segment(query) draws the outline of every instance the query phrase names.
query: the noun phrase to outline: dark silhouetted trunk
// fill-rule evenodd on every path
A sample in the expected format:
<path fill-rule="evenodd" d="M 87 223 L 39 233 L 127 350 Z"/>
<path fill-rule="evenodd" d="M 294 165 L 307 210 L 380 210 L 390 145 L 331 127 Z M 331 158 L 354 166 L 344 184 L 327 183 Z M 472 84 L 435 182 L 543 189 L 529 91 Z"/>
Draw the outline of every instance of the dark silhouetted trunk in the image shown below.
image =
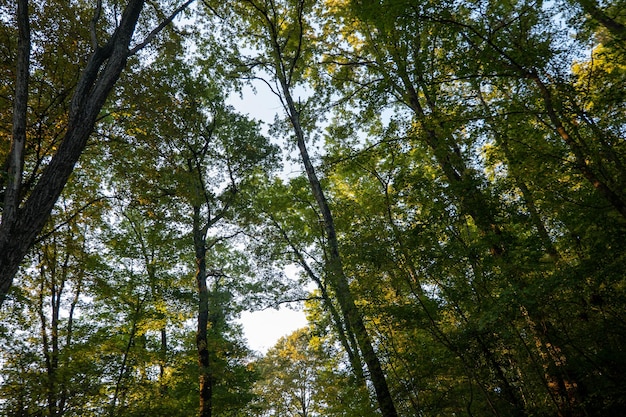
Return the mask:
<path fill-rule="evenodd" d="M 209 320 L 209 307 L 208 303 L 209 297 L 207 286 L 206 251 L 206 229 L 201 225 L 200 212 L 200 207 L 194 207 L 193 230 L 193 234 L 196 264 L 196 281 L 198 292 L 198 311 L 197 324 L 196 343 L 200 373 L 199 380 L 199 417 L 211 417 L 212 413 L 213 376 L 210 361 L 207 336 Z"/>

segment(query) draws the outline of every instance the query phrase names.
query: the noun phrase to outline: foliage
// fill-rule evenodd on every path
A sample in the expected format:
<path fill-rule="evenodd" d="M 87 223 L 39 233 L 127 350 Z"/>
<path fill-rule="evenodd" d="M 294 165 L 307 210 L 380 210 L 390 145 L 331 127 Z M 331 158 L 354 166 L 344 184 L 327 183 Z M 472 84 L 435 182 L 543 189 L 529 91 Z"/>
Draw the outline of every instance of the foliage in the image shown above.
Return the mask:
<path fill-rule="evenodd" d="M 17 274 L 0 312 L 0 413 L 15 416 L 197 415 L 199 397 L 212 400 L 208 412 L 218 416 L 362 416 L 390 414 L 424 416 L 619 416 L 625 406 L 626 336 L 626 138 L 626 19 L 623 2 L 500 0 L 465 2 L 327 0 L 323 2 L 256 0 L 196 4 L 173 28 L 150 32 L 178 6 L 132 0 L 127 5 L 141 6 L 136 27 L 121 19 L 128 7 L 117 2 L 49 2 L 29 5 L 30 34 L 27 101 L 20 105 L 18 52 L 25 39 L 13 0 L 0 5 L 0 133 L 0 178 L 2 263 L 30 248 Z M 265 354 L 254 357 L 246 346 L 236 319 L 241 311 L 304 301 L 310 326 L 283 338 Z M 74 117 L 96 96 L 98 83 L 85 88 L 90 62 L 109 50 L 93 50 L 93 39 L 103 46 L 117 29 L 131 30 L 122 65 L 107 54 L 92 76 L 99 80 L 117 65 L 116 88 L 84 124 Z M 277 95 L 281 108 L 269 127 L 227 104 L 231 95 L 245 92 L 247 87 Z M 67 170 L 55 172 L 57 154 L 77 126 L 86 126 L 84 141 Z M 35 198 L 45 197 L 42 179 L 66 178 L 47 198 L 33 230 L 27 216 Z M 15 157 L 20 138 L 24 138 L 23 170 Z M 381 380 L 386 383 L 391 404 L 380 401 Z M 25 112 L 23 135 L 14 120 Z M 210 397 L 206 396 L 199 381 L 209 381 Z M 286 162 L 285 172 L 276 174 L 281 159 Z M 284 269 L 298 270 L 287 279 Z"/>
<path fill-rule="evenodd" d="M 351 416 L 374 415 L 366 395 L 351 383 L 351 377 L 340 353 L 328 338 L 315 336 L 310 328 L 304 328 L 282 338 L 260 359 L 255 364 L 260 379 L 254 384 L 254 391 L 258 399 L 251 407 L 248 415 L 261 416 Z"/>

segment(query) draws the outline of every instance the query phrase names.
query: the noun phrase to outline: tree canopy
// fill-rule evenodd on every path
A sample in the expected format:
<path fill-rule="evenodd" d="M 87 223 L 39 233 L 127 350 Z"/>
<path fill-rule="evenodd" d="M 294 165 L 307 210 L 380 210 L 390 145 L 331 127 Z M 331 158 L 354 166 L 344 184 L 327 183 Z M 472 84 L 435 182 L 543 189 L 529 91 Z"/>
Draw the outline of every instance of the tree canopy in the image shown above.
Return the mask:
<path fill-rule="evenodd" d="M 0 414 L 11 416 L 433 416 L 619 416 L 626 407 L 626 7 L 622 0 L 491 0 L 447 2 L 392 0 L 239 0 L 231 2 L 49 1 L 8 0 L 0 4 L 0 338 Z M 252 352 L 242 333 L 238 314 L 283 305 L 305 310 L 308 326 L 284 337 L 266 352 Z M 260 121 L 251 102 L 276 115 Z"/>

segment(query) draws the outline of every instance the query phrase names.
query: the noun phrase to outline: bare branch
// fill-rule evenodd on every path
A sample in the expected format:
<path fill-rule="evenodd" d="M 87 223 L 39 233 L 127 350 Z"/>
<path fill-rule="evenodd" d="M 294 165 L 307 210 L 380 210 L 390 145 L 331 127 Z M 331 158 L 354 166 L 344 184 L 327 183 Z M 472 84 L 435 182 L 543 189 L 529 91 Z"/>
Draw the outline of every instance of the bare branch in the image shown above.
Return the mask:
<path fill-rule="evenodd" d="M 157 27 L 153 29 L 150 33 L 144 40 L 129 51 L 129 57 L 135 54 L 146 46 L 168 25 L 184 10 L 192 3 L 196 0 L 188 0 L 181 5 L 168 17 L 160 23 Z"/>
<path fill-rule="evenodd" d="M 81 206 L 77 211 L 72 214 L 66 219 L 58 224 L 50 231 L 46 233 L 39 236 L 35 241 L 35 243 L 39 243 L 44 241 L 63 227 L 71 222 L 76 217 L 94 204 L 100 201 L 112 198 L 114 197 L 100 196 L 89 201 Z"/>
<path fill-rule="evenodd" d="M 278 300 L 273 303 L 269 306 L 264 309 L 268 309 L 271 308 L 275 309 L 279 307 L 284 304 L 290 304 L 316 300 L 323 301 L 323 298 L 319 296 L 308 296 L 306 297 L 299 297 L 281 300 Z"/>
<path fill-rule="evenodd" d="M 97 3 L 95 12 L 93 17 L 90 23 L 90 30 L 92 47 L 94 51 L 98 48 L 98 42 L 96 29 L 96 25 L 101 16 L 102 8 L 102 1 L 98 0 Z"/>

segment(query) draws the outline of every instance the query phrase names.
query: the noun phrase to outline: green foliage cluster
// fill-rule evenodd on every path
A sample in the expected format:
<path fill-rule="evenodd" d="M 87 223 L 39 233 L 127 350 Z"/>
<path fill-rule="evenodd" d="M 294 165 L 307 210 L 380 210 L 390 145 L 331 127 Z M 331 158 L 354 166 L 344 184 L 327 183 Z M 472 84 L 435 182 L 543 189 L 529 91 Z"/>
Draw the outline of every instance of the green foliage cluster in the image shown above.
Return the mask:
<path fill-rule="evenodd" d="M 0 309 L 0 414 L 11 416 L 394 416 L 620 416 L 626 407 L 626 17 L 623 2 L 507 0 L 441 2 L 405 0 L 242 0 L 224 4 L 208 0 L 198 4 L 146 48 L 130 58 L 71 177 Z M 90 24 L 96 6 L 87 1 L 30 3 L 32 39 L 22 198 L 30 195 L 60 146 L 69 122 L 70 99 L 88 59 L 91 40 L 115 29 L 122 5 L 115 1 L 98 6 L 106 18 L 100 27 Z M 11 151 L 17 40 L 14 1 L 0 4 L 0 164 L 0 196 L 4 200 Z M 265 354 L 250 352 L 236 320 L 240 312 L 304 300 L 309 326 L 283 338 Z M 274 96 L 281 107 L 269 127 L 226 103 L 247 85 Z M 150 24 L 167 16 L 167 5 L 151 1 L 152 15 L 143 16 L 136 36 L 150 36 Z M 380 364 L 392 404 L 385 406 L 371 364 Z M 296 278 L 284 277 L 285 267 L 298 269 Z"/>

